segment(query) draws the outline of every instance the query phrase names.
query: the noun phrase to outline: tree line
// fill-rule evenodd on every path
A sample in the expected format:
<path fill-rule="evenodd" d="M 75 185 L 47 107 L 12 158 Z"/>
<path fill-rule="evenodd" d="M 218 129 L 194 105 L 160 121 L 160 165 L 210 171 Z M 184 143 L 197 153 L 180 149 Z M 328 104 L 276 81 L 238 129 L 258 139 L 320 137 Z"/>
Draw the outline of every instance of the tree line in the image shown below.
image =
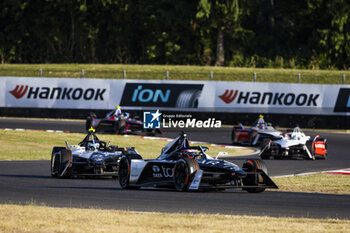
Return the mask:
<path fill-rule="evenodd" d="M 96 63 L 208 65 L 246 67 L 269 67 L 319 69 L 350 69 L 350 0 L 300 0 L 192 0 L 66 0 L 1 0 L 0 5 L 0 57 L 2 63 Z"/>

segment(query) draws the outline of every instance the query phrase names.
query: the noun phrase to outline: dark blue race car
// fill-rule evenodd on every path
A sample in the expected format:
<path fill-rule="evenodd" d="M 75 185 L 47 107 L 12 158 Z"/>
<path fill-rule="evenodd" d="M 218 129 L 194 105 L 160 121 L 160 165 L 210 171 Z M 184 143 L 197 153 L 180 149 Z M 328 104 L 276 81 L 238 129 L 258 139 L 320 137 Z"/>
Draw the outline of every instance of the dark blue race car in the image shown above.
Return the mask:
<path fill-rule="evenodd" d="M 175 139 L 163 148 L 160 156 L 156 159 L 149 160 L 137 159 L 132 159 L 127 156 L 122 156 L 119 165 L 119 180 L 120 186 L 124 189 L 137 189 L 141 187 L 151 186 L 161 188 L 174 188 L 179 191 L 212 189 L 221 190 L 229 188 L 236 188 L 244 190 L 251 193 L 257 193 L 262 192 L 267 188 L 278 188 L 268 175 L 267 167 L 261 159 L 249 159 L 244 162 L 242 168 L 231 162 L 210 157 L 206 152 L 209 148 L 201 146 L 190 146 L 186 134 L 182 133 L 179 137 Z"/>

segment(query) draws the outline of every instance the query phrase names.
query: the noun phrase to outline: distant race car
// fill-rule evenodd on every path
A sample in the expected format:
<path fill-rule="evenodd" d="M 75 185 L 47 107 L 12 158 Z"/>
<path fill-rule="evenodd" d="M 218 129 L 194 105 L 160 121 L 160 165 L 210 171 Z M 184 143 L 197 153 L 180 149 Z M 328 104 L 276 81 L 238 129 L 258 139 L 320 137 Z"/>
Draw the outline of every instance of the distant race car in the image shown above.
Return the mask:
<path fill-rule="evenodd" d="M 315 160 L 316 158 L 321 159 L 327 159 L 327 140 L 319 137 L 319 135 L 316 136 L 311 144 L 309 141 L 311 136 L 306 136 L 300 128 L 296 127 L 292 132 L 288 132 L 283 135 L 279 139 L 271 140 L 264 145 L 260 154 L 261 159 L 281 159 L 285 158 L 304 159 L 308 159 Z M 311 146 L 311 151 L 309 150 L 308 145 Z"/>
<path fill-rule="evenodd" d="M 90 129 L 86 137 L 77 145 L 69 145 L 66 141 L 66 147 L 53 147 L 51 159 L 51 177 L 63 178 L 79 176 L 109 176 L 116 177 L 118 169 L 119 161 L 122 156 L 127 156 L 134 159 L 141 158 L 141 157 L 133 147 L 121 148 L 117 146 L 110 145 L 105 142 L 98 139 L 94 132 L 94 129 Z"/>
<path fill-rule="evenodd" d="M 134 134 L 145 133 L 148 135 L 164 134 L 160 129 L 143 129 L 143 122 L 136 119 L 131 118 L 128 113 L 122 114 L 117 116 L 113 114 L 113 111 L 109 113 L 103 118 L 97 118 L 96 114 L 92 112 L 90 114 L 87 118 L 86 123 L 86 130 L 90 129 L 91 126 L 99 132 L 113 133 L 120 134 Z"/>
<path fill-rule="evenodd" d="M 137 159 L 132 159 L 126 156 L 121 157 L 119 168 L 119 180 L 120 186 L 124 189 L 137 189 L 141 187 L 149 186 L 161 188 L 174 188 L 179 191 L 212 189 L 217 190 L 223 190 L 229 188 L 236 188 L 244 190 L 251 193 L 257 193 L 262 192 L 267 188 L 278 188 L 268 175 L 267 168 L 262 160 L 258 159 L 250 159 L 246 160 L 241 168 L 235 164 L 215 158 L 210 157 L 206 152 L 209 148 L 201 146 L 190 146 L 186 134 L 182 133 L 179 137 L 175 139 L 164 147 L 160 156 L 156 159 L 149 160 Z"/>
<path fill-rule="evenodd" d="M 241 123 L 239 127 L 234 127 L 232 131 L 232 136 L 231 136 L 233 144 L 241 144 L 246 145 L 261 146 L 265 143 L 265 139 L 277 139 L 282 135 L 282 131 L 276 130 L 270 123 L 266 123 L 261 115 L 258 120 L 255 122 L 251 128 L 244 128 L 242 124 Z"/>

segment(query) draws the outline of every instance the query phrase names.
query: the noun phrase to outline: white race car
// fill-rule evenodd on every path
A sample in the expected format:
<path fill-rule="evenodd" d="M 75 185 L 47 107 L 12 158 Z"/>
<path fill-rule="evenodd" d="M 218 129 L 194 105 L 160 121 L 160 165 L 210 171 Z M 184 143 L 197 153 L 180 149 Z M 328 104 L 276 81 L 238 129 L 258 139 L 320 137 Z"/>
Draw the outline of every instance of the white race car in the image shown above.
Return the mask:
<path fill-rule="evenodd" d="M 62 178 L 84 176 L 82 177 L 91 176 L 107 176 L 116 177 L 118 171 L 119 161 L 122 156 L 132 159 L 142 158 L 133 147 L 122 148 L 105 142 L 98 139 L 94 132 L 94 129 L 90 129 L 86 137 L 77 145 L 69 145 L 66 141 L 66 147 L 53 147 L 51 159 L 51 173 L 52 177 Z"/>
<path fill-rule="evenodd" d="M 260 146 L 264 145 L 265 141 L 268 139 L 273 140 L 278 139 L 283 135 L 282 131 L 278 130 L 277 130 L 273 127 L 271 123 L 267 123 L 264 119 L 262 115 L 261 115 L 255 123 L 249 128 L 244 128 L 242 124 L 241 123 L 239 127 L 234 127 L 232 131 L 232 140 L 233 144 L 243 144 L 256 146 Z"/>
<path fill-rule="evenodd" d="M 294 158 L 309 159 L 314 160 L 317 158 L 326 159 L 327 153 L 327 146 L 326 139 L 320 138 L 318 134 L 314 139 L 312 143 L 308 141 L 310 141 L 310 136 L 306 136 L 300 128 L 296 127 L 292 132 L 288 132 L 283 135 L 279 138 L 274 140 L 265 141 L 265 145 L 262 147 L 262 151 L 260 155 L 262 159 L 273 159 Z M 311 150 L 309 149 L 307 145 L 311 146 Z"/>

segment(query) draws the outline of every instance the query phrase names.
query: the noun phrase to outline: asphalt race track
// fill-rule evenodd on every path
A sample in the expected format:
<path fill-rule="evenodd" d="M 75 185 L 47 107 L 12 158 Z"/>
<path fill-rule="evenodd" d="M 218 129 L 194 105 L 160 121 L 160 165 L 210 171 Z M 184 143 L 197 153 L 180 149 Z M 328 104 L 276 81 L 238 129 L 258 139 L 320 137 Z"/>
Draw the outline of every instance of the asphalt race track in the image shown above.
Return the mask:
<path fill-rule="evenodd" d="M 138 190 L 122 190 L 116 180 L 110 179 L 53 179 L 50 175 L 49 161 L 0 161 L 0 203 L 44 203 L 49 206 L 66 207 L 81 207 L 85 208 L 94 207 L 108 209 L 169 212 L 239 214 L 277 216 L 350 219 L 350 195 L 279 192 L 268 191 L 258 194 L 251 194 L 241 191 L 227 190 L 223 192 L 191 192 L 181 193 L 171 190 L 163 190 L 150 188 Z M 271 176 L 303 173 L 306 172 L 331 170 L 350 167 L 350 158 L 348 154 L 349 149 L 350 134 L 330 133 L 321 133 L 328 141 L 328 159 L 324 161 L 320 160 L 313 161 L 301 160 L 278 160 L 266 161 Z M 84 121 L 76 121 L 37 120 L 15 119 L 0 119 L 0 128 L 13 128 L 57 130 L 76 132 L 84 132 Z M 205 141 L 215 143 L 230 144 L 230 138 L 231 128 L 222 128 L 214 130 L 205 130 L 195 129 L 187 130 L 190 139 L 198 141 Z M 164 137 L 174 138 L 179 134 L 179 130 L 164 130 Z M 307 134 L 313 136 L 315 132 L 307 132 Z M 242 162 L 235 159 L 235 163 L 239 164 Z"/>

